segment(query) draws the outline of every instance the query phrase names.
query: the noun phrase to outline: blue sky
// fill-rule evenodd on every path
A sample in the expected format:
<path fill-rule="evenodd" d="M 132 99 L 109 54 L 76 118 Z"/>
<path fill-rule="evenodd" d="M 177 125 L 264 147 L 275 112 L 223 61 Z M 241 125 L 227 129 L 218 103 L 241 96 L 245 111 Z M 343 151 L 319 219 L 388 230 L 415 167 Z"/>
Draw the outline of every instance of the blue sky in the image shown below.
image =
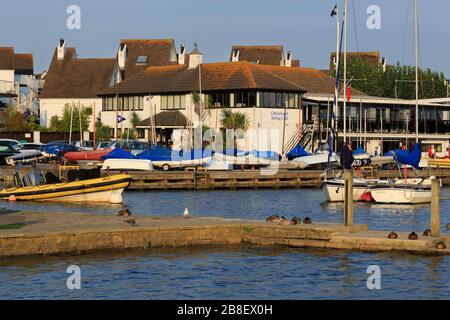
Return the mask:
<path fill-rule="evenodd" d="M 231 46 L 237 44 L 245 45 L 260 44 L 283 44 L 286 50 L 291 50 L 296 58 L 300 58 L 302 66 L 326 68 L 329 62 L 329 54 L 335 47 L 335 21 L 329 16 L 336 0 L 260 0 L 256 1 L 246 0 L 90 0 L 1 0 L 0 45 L 10 45 L 15 47 L 17 52 L 30 52 L 34 53 L 36 73 L 47 69 L 54 49 L 60 36 L 65 38 L 70 46 L 75 46 L 80 57 L 115 57 L 120 38 L 174 38 L 177 45 L 184 42 L 191 51 L 193 42 L 198 42 L 206 62 L 223 61 L 228 59 Z M 349 0 L 348 50 L 379 51 L 392 63 L 400 60 L 403 64 L 414 64 L 413 19 L 412 0 Z M 450 65 L 447 61 L 450 53 L 450 33 L 447 21 L 450 10 L 450 0 L 419 0 L 420 28 L 421 66 L 443 71 L 450 79 Z M 66 8 L 73 3 L 81 8 L 81 30 L 69 30 L 66 26 Z M 381 10 L 381 30 L 370 30 L 365 26 L 368 16 L 366 12 L 368 5 L 378 5 Z"/>

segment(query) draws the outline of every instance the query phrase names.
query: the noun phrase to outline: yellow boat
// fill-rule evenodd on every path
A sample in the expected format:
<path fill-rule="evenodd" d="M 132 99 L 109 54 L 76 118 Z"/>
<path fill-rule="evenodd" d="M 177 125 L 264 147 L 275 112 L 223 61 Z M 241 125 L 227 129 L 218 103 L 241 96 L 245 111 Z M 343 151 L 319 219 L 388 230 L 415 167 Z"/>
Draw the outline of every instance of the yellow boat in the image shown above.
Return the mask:
<path fill-rule="evenodd" d="M 450 168 L 450 160 L 449 158 L 445 158 L 439 159 L 429 159 L 428 162 L 428 167 L 433 168 L 435 167 L 440 168 Z"/>
<path fill-rule="evenodd" d="M 7 200 L 12 197 L 17 200 L 40 201 L 75 202 L 93 202 L 98 203 L 102 202 L 117 203 L 122 202 L 122 192 L 130 183 L 132 179 L 128 174 L 119 174 L 115 175 L 92 179 L 76 181 L 51 184 L 44 184 L 36 186 L 31 186 L 7 188 L 0 190 L 0 199 Z"/>

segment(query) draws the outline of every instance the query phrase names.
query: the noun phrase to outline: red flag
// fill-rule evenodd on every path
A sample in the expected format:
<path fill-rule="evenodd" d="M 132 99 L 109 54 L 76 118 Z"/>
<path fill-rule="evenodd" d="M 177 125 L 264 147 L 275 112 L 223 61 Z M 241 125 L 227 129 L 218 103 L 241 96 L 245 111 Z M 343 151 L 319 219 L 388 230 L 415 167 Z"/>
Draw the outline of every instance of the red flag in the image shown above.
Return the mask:
<path fill-rule="evenodd" d="M 351 87 L 352 86 L 347 86 L 346 90 L 346 94 L 347 102 L 350 102 L 352 94 Z"/>

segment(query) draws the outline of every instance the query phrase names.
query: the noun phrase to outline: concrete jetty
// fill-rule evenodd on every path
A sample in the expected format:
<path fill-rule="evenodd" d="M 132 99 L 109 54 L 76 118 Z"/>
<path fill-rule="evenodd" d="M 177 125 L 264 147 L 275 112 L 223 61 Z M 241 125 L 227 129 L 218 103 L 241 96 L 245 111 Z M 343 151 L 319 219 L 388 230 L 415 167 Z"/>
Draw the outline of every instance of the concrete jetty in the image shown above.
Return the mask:
<path fill-rule="evenodd" d="M 0 257 L 14 256 L 80 254 L 103 250 L 120 250 L 141 248 L 146 251 L 154 247 L 171 247 L 205 245 L 237 245 L 241 244 L 265 246 L 308 247 L 358 250 L 371 252 L 397 250 L 423 254 L 446 255 L 450 254 L 450 237 L 447 235 L 439 237 L 423 237 L 420 232 L 418 240 L 408 240 L 408 233 L 398 231 L 399 239 L 387 239 L 389 231 L 370 231 L 365 224 L 346 226 L 338 224 L 318 223 L 290 225 L 283 226 L 259 220 L 229 219 L 210 217 L 194 217 L 186 219 L 182 217 L 171 217 L 141 216 L 133 217 L 136 222 L 135 227 L 125 222 L 126 218 L 117 216 L 94 214 L 23 212 L 0 215 L 0 218 L 8 216 L 8 221 L 23 221 L 24 225 L 18 229 L 0 229 Z M 441 250 L 435 249 L 435 244 L 440 241 L 446 243 L 447 249 Z"/>

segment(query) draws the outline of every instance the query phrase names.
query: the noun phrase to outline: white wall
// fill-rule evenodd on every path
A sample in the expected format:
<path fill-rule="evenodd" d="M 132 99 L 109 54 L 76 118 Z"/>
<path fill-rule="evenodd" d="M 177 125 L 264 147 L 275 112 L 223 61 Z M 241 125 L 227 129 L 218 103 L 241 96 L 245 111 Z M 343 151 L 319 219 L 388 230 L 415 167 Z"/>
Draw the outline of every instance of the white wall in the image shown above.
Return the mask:
<path fill-rule="evenodd" d="M 14 70 L 0 70 L 0 93 L 8 93 L 14 90 Z"/>
<path fill-rule="evenodd" d="M 73 103 L 78 107 L 79 104 L 85 107 L 91 107 L 94 113 L 94 102 L 97 115 L 102 109 L 102 99 L 98 98 L 80 99 L 72 99 L 44 98 L 40 100 L 40 124 L 44 127 L 49 127 L 51 118 L 55 115 L 62 118 L 64 107 L 67 104 L 71 105 Z M 89 127 L 89 131 L 93 131 L 93 114 L 90 118 Z M 76 115 L 73 116 L 76 117 Z"/>

